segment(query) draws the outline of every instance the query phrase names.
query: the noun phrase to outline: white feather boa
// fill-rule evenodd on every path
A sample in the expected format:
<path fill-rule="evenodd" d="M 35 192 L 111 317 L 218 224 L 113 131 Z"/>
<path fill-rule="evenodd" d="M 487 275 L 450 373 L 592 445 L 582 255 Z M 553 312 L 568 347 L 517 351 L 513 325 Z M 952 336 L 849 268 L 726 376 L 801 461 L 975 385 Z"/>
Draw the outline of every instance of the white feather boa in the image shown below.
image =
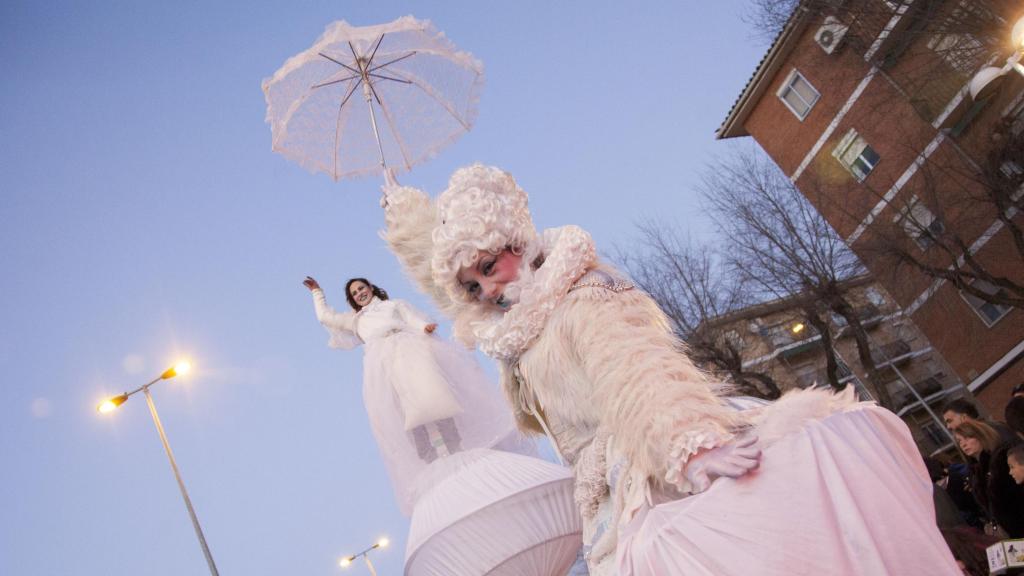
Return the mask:
<path fill-rule="evenodd" d="M 530 347 L 544 329 L 551 314 L 562 302 L 575 281 L 597 262 L 596 250 L 589 234 L 578 226 L 567 226 L 545 231 L 542 239 L 544 262 L 528 284 L 521 286 L 518 302 L 503 314 L 495 314 L 473 321 L 470 325 L 474 339 L 483 352 L 496 359 L 510 360 L 518 357 Z"/>

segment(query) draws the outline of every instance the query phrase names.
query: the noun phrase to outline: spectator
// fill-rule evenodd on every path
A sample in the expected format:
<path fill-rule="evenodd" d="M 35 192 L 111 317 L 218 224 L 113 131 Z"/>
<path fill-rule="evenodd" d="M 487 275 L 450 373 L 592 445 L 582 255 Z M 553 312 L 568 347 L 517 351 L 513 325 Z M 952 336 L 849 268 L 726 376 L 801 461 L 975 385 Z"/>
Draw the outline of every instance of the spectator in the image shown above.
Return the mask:
<path fill-rule="evenodd" d="M 1007 450 L 1007 462 L 1010 475 L 1018 486 L 1024 485 L 1024 444 L 1018 444 Z"/>
<path fill-rule="evenodd" d="M 1014 387 L 1011 392 L 1011 397 L 1024 397 L 1024 382 L 1021 382 Z"/>
<path fill-rule="evenodd" d="M 949 430 L 954 431 L 963 423 L 969 421 L 980 422 L 994 429 L 999 435 L 1001 442 L 1012 443 L 1020 439 L 1016 433 L 1005 424 L 980 418 L 979 411 L 973 403 L 963 398 L 957 398 L 946 403 L 942 410 L 943 420 Z"/>
<path fill-rule="evenodd" d="M 1024 396 L 1016 395 L 1011 397 L 1004 410 L 1004 418 L 1008 427 L 1016 433 L 1024 438 Z"/>
<path fill-rule="evenodd" d="M 945 488 L 948 481 L 948 477 L 945 467 L 936 459 L 927 456 L 925 460 L 926 467 L 933 484 L 933 497 L 935 508 L 937 525 L 943 531 L 965 524 L 965 518 Z"/>
<path fill-rule="evenodd" d="M 973 403 L 963 398 L 958 398 L 948 401 L 943 407 L 942 412 L 943 420 L 949 430 L 954 430 L 963 422 L 969 420 L 976 420 L 980 418 L 979 412 Z"/>
<path fill-rule="evenodd" d="M 970 483 L 972 493 L 982 509 L 987 514 L 989 522 L 997 524 L 1012 538 L 1024 538 L 1024 486 L 1017 485 L 1010 476 L 1007 453 L 1014 444 L 1001 441 L 998 432 L 990 426 L 978 420 L 968 420 L 959 424 L 955 430 L 955 437 L 962 451 L 972 460 Z"/>
<path fill-rule="evenodd" d="M 956 462 L 948 465 L 946 469 L 946 478 L 939 484 L 944 488 L 959 510 L 962 517 L 968 525 L 980 531 L 984 528 L 985 520 L 985 515 L 970 491 L 970 468 L 966 463 Z"/>

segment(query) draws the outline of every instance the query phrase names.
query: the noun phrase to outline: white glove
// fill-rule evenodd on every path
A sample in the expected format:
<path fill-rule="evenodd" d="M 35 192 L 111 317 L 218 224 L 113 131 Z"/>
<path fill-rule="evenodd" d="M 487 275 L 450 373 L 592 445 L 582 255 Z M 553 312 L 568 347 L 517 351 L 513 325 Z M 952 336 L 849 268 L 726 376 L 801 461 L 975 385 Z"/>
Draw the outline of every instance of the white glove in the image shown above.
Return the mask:
<path fill-rule="evenodd" d="M 757 437 L 749 436 L 717 447 L 695 455 L 686 464 L 683 473 L 692 487 L 694 493 L 704 492 L 716 478 L 721 477 L 739 478 L 758 466 L 762 452 L 755 446 Z"/>
<path fill-rule="evenodd" d="M 382 195 L 380 201 L 380 206 L 386 210 L 388 207 L 388 195 L 393 189 L 401 187 L 394 175 L 394 168 L 388 168 L 384 170 L 385 184 L 381 186 Z"/>

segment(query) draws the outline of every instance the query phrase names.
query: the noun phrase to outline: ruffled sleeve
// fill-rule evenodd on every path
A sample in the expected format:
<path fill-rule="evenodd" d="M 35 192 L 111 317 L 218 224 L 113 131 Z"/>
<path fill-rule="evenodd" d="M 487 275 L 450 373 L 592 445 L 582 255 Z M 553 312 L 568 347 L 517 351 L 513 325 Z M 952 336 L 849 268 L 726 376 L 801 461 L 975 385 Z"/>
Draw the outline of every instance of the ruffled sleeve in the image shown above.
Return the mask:
<path fill-rule="evenodd" d="M 344 313 L 337 312 L 327 304 L 325 296 L 322 290 L 316 289 L 312 293 L 316 315 L 318 320 L 330 334 L 328 345 L 333 348 L 344 349 L 351 349 L 361 345 L 362 341 L 355 332 L 355 319 L 356 315 L 354 312 Z"/>
<path fill-rule="evenodd" d="M 614 450 L 625 457 L 633 478 L 645 478 L 656 486 L 672 485 L 683 492 L 691 491 L 682 473 L 689 459 L 696 453 L 728 442 L 742 419 L 721 400 L 717 386 L 695 367 L 682 350 L 682 345 L 669 330 L 666 318 L 647 295 L 636 289 L 616 293 L 600 288 L 587 288 L 573 292 L 568 303 L 572 308 L 575 348 L 588 379 L 594 384 L 594 398 L 604 423 L 612 433 Z M 635 484 L 631 490 L 643 489 Z"/>

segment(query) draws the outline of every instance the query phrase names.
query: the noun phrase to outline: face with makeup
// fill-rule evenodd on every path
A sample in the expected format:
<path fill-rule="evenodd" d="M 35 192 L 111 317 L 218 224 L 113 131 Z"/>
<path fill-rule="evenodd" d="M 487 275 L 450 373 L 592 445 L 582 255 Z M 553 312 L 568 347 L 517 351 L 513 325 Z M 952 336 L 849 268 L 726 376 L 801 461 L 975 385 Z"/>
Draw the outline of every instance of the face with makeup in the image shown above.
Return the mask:
<path fill-rule="evenodd" d="M 496 255 L 481 249 L 474 265 L 460 269 L 457 275 L 457 280 L 464 290 L 472 297 L 480 301 L 493 304 L 500 308 L 505 309 L 518 299 L 506 293 L 508 286 L 518 280 L 523 257 L 508 248 Z"/>
<path fill-rule="evenodd" d="M 360 281 L 355 281 L 350 284 L 349 291 L 353 301 L 360 307 L 365 307 L 371 301 L 373 294 L 371 287 L 365 283 Z"/>

